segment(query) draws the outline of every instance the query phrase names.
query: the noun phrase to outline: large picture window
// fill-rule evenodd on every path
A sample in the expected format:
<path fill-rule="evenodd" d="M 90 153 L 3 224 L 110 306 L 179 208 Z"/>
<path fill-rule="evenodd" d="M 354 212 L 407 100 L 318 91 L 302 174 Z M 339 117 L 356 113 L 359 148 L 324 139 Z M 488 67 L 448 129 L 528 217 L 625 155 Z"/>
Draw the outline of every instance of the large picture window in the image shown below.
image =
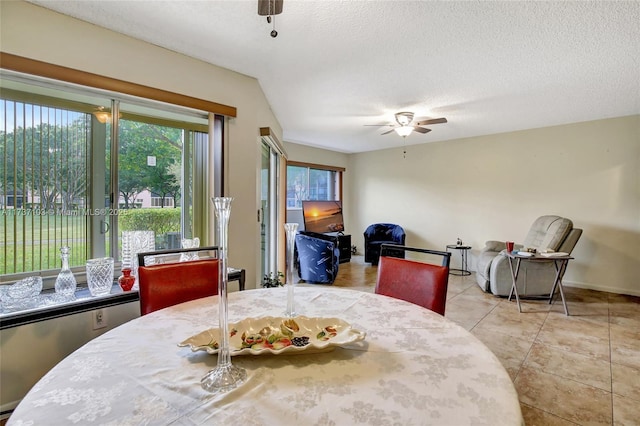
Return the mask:
<path fill-rule="evenodd" d="M 341 200 L 342 180 L 342 173 L 344 169 L 335 167 L 293 162 L 289 162 L 287 166 L 287 209 L 301 209 L 303 200 Z"/>
<path fill-rule="evenodd" d="M 195 212 L 202 211 L 201 197 L 194 197 L 192 188 L 206 186 L 208 161 L 200 161 L 203 155 L 208 159 L 209 149 L 222 150 L 222 141 L 209 141 L 209 115 L 204 112 L 82 88 L 23 79 L 19 76 L 2 76 L 0 98 L 0 238 L 3 242 L 0 252 L 0 281 L 8 281 L 22 275 L 52 275 L 60 266 L 59 247 L 71 246 L 71 267 L 82 268 L 88 258 L 107 256 L 119 259 L 122 231 L 154 231 L 156 249 L 179 247 L 181 238 L 191 238 L 204 227 L 199 223 L 207 219 Z M 214 135 L 222 135 L 223 120 L 213 116 Z M 214 170 L 213 174 L 220 176 L 223 170 Z"/>
<path fill-rule="evenodd" d="M 331 166 L 289 161 L 287 163 L 287 179 L 286 218 L 287 222 L 292 223 L 299 223 L 299 230 L 304 230 L 304 221 L 302 207 L 302 201 L 342 201 L 342 184 L 344 168 Z"/>

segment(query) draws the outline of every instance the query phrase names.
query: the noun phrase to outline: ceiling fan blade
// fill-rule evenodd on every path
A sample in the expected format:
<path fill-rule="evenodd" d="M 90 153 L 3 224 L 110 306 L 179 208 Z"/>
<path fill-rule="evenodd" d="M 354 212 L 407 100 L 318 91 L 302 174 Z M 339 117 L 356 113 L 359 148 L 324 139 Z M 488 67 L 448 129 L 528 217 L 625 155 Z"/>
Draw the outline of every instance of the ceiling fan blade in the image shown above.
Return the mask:
<path fill-rule="evenodd" d="M 374 126 L 378 127 L 389 126 L 394 126 L 391 124 L 366 124 L 363 126 Z"/>
<path fill-rule="evenodd" d="M 393 129 L 392 129 L 388 131 L 381 134 L 381 135 L 385 135 L 393 132 L 395 130 Z"/>
<path fill-rule="evenodd" d="M 447 119 L 445 118 L 438 118 L 434 119 L 429 119 L 420 121 L 415 124 L 419 126 L 422 125 L 427 125 L 436 124 L 447 123 Z"/>
<path fill-rule="evenodd" d="M 416 132 L 420 133 L 425 134 L 431 131 L 431 129 L 415 126 L 413 126 L 413 128 Z"/>

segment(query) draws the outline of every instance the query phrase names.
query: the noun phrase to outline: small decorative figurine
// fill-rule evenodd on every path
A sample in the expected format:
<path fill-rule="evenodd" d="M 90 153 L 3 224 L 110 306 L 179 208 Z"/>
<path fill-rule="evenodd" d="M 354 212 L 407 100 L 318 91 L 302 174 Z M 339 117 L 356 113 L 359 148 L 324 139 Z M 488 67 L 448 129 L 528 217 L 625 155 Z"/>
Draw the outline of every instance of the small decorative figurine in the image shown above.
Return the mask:
<path fill-rule="evenodd" d="M 132 288 L 135 282 L 135 277 L 131 275 L 131 268 L 127 267 L 125 267 L 121 270 L 123 275 L 122 275 L 118 278 L 118 282 L 123 291 L 130 291 Z"/>

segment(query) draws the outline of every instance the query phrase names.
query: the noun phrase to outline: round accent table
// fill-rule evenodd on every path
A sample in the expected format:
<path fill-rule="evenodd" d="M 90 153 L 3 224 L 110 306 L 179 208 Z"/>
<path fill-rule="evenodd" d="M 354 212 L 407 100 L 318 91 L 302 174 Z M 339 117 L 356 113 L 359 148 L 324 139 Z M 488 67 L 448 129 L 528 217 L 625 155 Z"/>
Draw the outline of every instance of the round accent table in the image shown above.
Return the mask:
<path fill-rule="evenodd" d="M 465 276 L 472 275 L 468 268 L 468 251 L 472 248 L 471 246 L 454 244 L 446 246 L 446 251 L 454 250 L 458 250 L 461 255 L 461 268 L 450 268 L 450 275 Z"/>

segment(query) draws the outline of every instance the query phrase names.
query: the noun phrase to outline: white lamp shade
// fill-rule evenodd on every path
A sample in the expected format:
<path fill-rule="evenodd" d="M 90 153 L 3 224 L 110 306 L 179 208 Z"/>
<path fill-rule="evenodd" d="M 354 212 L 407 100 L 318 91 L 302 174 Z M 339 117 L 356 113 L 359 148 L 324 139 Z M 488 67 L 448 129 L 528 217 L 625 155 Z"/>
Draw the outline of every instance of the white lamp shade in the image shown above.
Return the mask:
<path fill-rule="evenodd" d="M 112 119 L 111 118 L 111 114 L 110 112 L 102 111 L 97 111 L 93 113 L 96 118 L 99 122 L 104 124 L 107 123 L 111 123 Z"/>
<path fill-rule="evenodd" d="M 399 136 L 405 137 L 411 134 L 413 130 L 413 127 L 409 126 L 400 126 L 402 127 L 397 127 L 394 129 Z"/>

